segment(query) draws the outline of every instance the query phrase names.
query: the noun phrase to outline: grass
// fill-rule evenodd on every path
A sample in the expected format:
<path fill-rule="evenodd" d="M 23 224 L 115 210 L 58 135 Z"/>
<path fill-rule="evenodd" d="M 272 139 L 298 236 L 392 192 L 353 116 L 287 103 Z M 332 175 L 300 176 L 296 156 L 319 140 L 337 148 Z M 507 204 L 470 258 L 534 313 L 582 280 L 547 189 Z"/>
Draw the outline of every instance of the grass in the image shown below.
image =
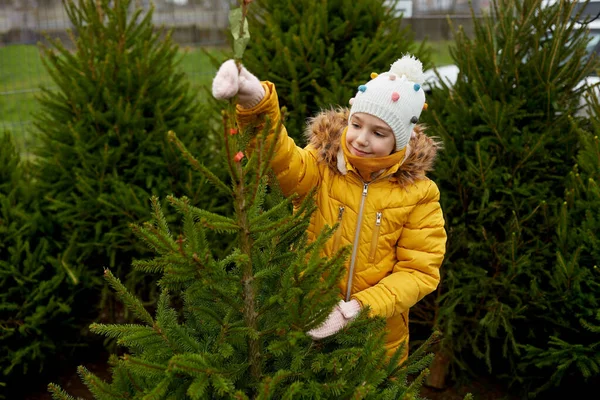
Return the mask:
<path fill-rule="evenodd" d="M 38 48 L 34 45 L 13 45 L 0 48 L 0 132 L 11 131 L 18 146 L 26 151 L 30 144 L 29 132 L 31 125 L 32 116 L 39 108 L 35 98 L 39 91 L 40 86 L 53 87 L 53 83 L 43 66 Z M 182 58 L 180 67 L 188 76 L 196 92 L 201 96 L 206 96 L 206 91 L 201 88 L 210 84 L 216 70 L 212 65 L 209 57 L 201 48 L 181 48 Z M 433 48 L 432 57 L 434 65 L 438 66 L 452 62 L 448 51 L 449 41 L 427 43 Z M 206 49 L 210 54 L 218 55 L 224 51 L 221 49 Z"/>
<path fill-rule="evenodd" d="M 439 41 L 435 42 L 428 42 L 428 44 L 432 49 L 432 59 L 434 66 L 438 67 L 443 65 L 452 64 L 454 63 L 449 51 L 450 47 L 453 43 L 453 41 Z"/>
<path fill-rule="evenodd" d="M 0 48 L 0 133 L 7 131 L 12 133 L 18 147 L 25 150 L 31 145 L 30 132 L 32 115 L 40 109 L 36 99 L 41 86 L 52 88 L 54 84 L 43 66 L 38 47 L 34 45 L 13 45 Z M 188 75 L 194 89 L 200 94 L 202 86 L 210 84 L 216 70 L 212 65 L 209 58 L 201 48 L 186 48 L 181 50 L 182 57 L 180 68 Z M 219 49 L 207 49 L 207 52 L 217 55 L 223 51 Z"/>
<path fill-rule="evenodd" d="M 38 50 L 35 46 L 25 45 L 15 45 L 0 48 L 0 131 L 10 131 L 15 133 L 14 137 L 17 145 L 21 148 L 26 145 L 28 140 L 25 127 L 29 124 L 31 114 L 38 110 L 34 97 L 40 85 L 47 85 L 51 84 L 50 78 L 43 68 Z"/>

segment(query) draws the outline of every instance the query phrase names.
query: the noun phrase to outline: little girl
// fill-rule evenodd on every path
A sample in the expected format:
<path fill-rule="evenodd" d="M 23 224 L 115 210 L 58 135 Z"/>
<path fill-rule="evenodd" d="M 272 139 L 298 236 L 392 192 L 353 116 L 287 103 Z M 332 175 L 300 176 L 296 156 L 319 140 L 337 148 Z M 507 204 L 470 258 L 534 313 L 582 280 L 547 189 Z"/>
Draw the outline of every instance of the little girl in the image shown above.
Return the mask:
<path fill-rule="evenodd" d="M 277 141 L 272 167 L 286 196 L 297 193 L 302 197 L 315 187 L 317 211 L 312 215 L 308 233 L 309 240 L 314 240 L 326 225 L 340 224 L 332 239 L 327 242 L 323 250 L 325 256 L 332 256 L 341 246 L 352 245 L 351 257 L 346 262 L 346 275 L 339 284 L 342 299 L 323 324 L 307 333 L 316 340 L 335 334 L 354 318 L 363 306 L 370 306 L 371 314 L 384 316 L 387 320 L 386 347 L 390 356 L 402 343 L 406 343 L 404 359 L 408 356 L 408 309 L 437 288 L 440 278 L 439 269 L 445 254 L 446 235 L 443 216 L 439 201 L 440 194 L 436 184 L 424 175 L 432 169 L 438 146 L 417 124 L 421 112 L 426 106 L 422 83 L 423 75 L 421 62 L 408 54 L 393 64 L 388 72 L 371 75 L 371 80 L 360 86 L 354 98 L 350 100 L 351 108 L 326 111 L 311 120 L 307 133 L 309 144 L 304 148 L 297 147 L 283 126 Z M 218 99 L 229 99 L 238 95 L 237 116 L 240 128 L 260 123 L 259 115 L 267 115 L 275 128 L 280 120 L 280 110 L 274 84 L 260 81 L 243 67 L 239 70 L 232 59 L 221 66 L 213 82 L 213 95 Z"/>

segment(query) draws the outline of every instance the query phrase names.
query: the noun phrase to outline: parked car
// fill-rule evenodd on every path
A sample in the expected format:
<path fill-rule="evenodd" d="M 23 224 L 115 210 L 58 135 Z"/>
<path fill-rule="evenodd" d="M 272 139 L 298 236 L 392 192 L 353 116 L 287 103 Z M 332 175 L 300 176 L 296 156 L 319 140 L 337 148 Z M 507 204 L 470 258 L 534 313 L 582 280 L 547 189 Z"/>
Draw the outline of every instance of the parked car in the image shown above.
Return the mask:
<path fill-rule="evenodd" d="M 424 71 L 424 83 L 422 86 L 426 93 L 430 93 L 436 87 L 441 88 L 440 80 L 445 82 L 447 86 L 452 87 L 458 79 L 459 69 L 456 65 L 450 64 L 432 68 Z M 586 25 L 589 30 L 590 40 L 587 46 L 587 53 L 590 55 L 594 54 L 600 58 L 600 1 L 590 1 L 587 5 L 586 9 L 581 13 L 583 17 L 590 17 L 592 20 Z M 580 81 L 576 88 L 578 89 L 585 85 L 588 89 L 587 93 L 596 96 L 600 101 L 600 78 L 596 72 L 592 75 L 588 76 Z M 587 105 L 587 101 L 584 94 L 580 100 L 580 108 L 577 115 L 584 116 L 589 116 L 589 111 Z M 552 1 L 548 1 L 544 4 L 551 5 Z M 581 6 L 585 5 L 584 1 Z"/>

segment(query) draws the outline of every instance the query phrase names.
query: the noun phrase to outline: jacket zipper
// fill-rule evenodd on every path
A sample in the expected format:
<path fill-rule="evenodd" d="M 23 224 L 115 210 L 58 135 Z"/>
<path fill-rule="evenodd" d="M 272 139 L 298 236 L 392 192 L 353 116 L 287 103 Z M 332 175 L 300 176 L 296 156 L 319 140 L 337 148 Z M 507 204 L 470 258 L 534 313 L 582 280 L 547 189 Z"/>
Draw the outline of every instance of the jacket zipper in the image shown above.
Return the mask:
<path fill-rule="evenodd" d="M 342 224 L 343 214 L 346 208 L 343 206 L 339 206 L 338 217 L 337 222 L 338 220 L 338 226 L 336 231 L 334 235 L 333 246 L 333 253 L 337 252 L 339 248 L 341 237 L 342 229 L 341 222 Z"/>
<path fill-rule="evenodd" d="M 374 260 L 377 247 L 377 245 L 381 223 L 382 217 L 382 212 L 377 212 L 376 215 L 376 221 L 374 230 L 371 244 L 371 248 L 369 258 L 369 263 L 372 263 Z"/>
<path fill-rule="evenodd" d="M 363 182 L 363 187 L 362 196 L 358 216 L 357 223 L 353 245 L 352 255 L 347 284 L 346 299 L 345 301 L 350 301 L 350 298 L 352 290 L 352 284 L 357 252 L 358 250 L 358 243 L 360 234 L 360 230 L 362 222 L 363 211 L 368 191 L 369 184 Z"/>

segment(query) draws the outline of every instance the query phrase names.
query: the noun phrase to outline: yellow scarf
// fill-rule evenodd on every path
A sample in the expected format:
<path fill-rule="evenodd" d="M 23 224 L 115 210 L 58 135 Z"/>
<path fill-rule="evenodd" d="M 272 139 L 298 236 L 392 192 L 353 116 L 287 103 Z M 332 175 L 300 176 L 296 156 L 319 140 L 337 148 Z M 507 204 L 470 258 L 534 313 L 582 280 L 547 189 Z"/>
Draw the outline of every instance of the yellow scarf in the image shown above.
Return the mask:
<path fill-rule="evenodd" d="M 341 145 L 346 158 L 357 170 L 364 181 L 368 182 L 374 179 L 373 173 L 388 169 L 394 165 L 403 161 L 406 152 L 406 148 L 383 157 L 362 157 L 351 154 L 347 148 L 346 137 L 347 127 L 343 132 L 341 139 Z"/>

